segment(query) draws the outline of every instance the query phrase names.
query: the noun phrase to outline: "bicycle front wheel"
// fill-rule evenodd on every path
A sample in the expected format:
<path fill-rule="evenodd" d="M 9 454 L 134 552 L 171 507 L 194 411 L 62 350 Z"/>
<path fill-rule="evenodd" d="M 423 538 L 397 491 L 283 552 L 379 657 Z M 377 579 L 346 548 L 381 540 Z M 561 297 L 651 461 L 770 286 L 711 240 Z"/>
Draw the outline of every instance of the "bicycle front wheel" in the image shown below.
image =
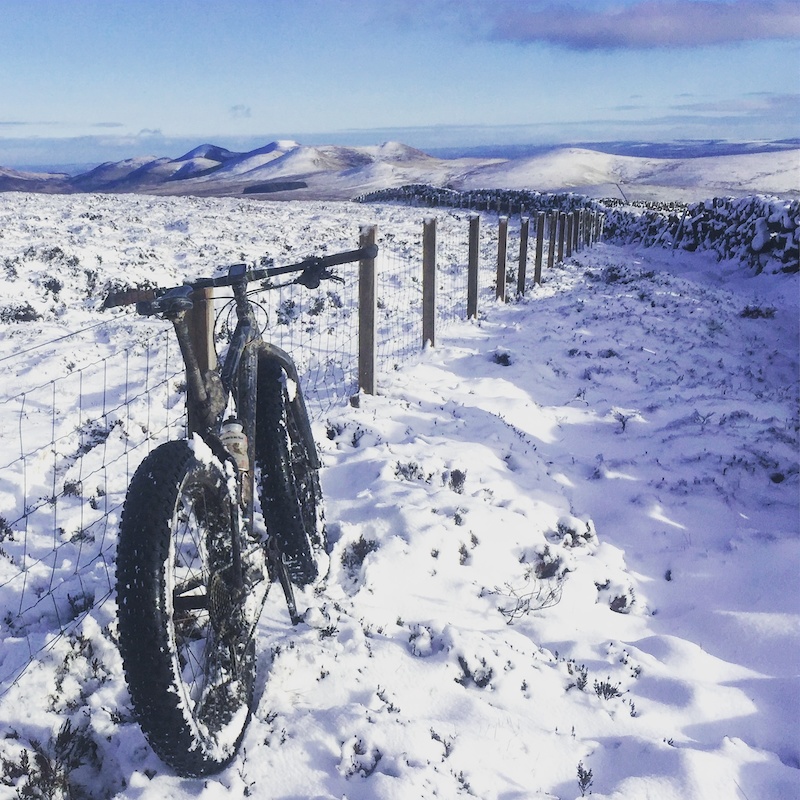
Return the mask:
<path fill-rule="evenodd" d="M 262 361 L 259 365 L 257 391 L 256 464 L 259 474 L 259 492 L 262 508 L 269 535 L 275 537 L 292 581 L 299 586 L 308 585 L 318 578 L 324 569 L 323 565 L 327 559 L 322 498 L 317 469 L 312 466 L 307 443 L 302 435 L 295 405 L 291 402 L 282 368 L 273 361 Z"/>
<path fill-rule="evenodd" d="M 186 441 L 173 441 L 160 446 L 145 459 L 132 479 L 123 510 L 117 559 L 117 587 L 120 651 L 135 713 L 154 752 L 181 775 L 202 775 L 220 770 L 234 757 L 250 717 L 255 668 L 254 643 L 241 607 L 243 593 L 234 573 L 232 550 L 236 516 L 224 472 L 214 457 L 199 457 Z"/>

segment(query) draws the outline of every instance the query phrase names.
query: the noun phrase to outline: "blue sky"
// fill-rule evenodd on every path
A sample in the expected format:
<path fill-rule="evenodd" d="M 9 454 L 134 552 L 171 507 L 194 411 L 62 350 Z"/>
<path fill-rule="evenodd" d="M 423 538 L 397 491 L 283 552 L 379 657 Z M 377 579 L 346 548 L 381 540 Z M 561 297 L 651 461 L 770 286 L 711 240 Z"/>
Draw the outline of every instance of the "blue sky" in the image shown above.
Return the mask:
<path fill-rule="evenodd" d="M 210 142 L 234 149 L 250 149 L 279 137 L 314 143 L 368 144 L 395 138 L 418 148 L 521 143 L 543 144 L 581 141 L 707 139 L 745 140 L 800 136 L 800 5 L 794 0 L 581 0 L 568 3 L 530 0 L 0 0 L 0 163 L 6 166 L 96 162 L 140 154 L 177 156 L 199 143 Z"/>

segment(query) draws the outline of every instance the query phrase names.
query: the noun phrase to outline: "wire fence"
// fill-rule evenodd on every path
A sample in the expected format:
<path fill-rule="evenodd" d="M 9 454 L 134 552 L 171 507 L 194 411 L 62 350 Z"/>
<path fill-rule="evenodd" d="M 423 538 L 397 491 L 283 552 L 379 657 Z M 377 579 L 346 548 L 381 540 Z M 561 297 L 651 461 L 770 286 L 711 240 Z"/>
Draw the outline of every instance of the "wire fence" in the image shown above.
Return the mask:
<path fill-rule="evenodd" d="M 4 645 L 0 659 L 0 695 L 4 694 L 39 655 L 76 627 L 87 613 L 113 596 L 116 534 L 127 486 L 135 469 L 152 448 L 165 441 L 183 436 L 186 429 L 184 369 L 171 326 L 124 315 L 115 321 L 88 327 L 44 343 L 56 349 L 70 339 L 71 352 L 96 349 L 100 356 L 85 363 L 64 362 L 61 374 L 0 401 L 0 451 L 7 463 L 0 465 L 0 629 Z M 266 338 L 289 352 L 297 364 L 311 417 L 317 420 L 358 392 L 358 279 L 343 271 L 344 283 L 326 283 L 318 293 L 290 285 L 254 298 Z M 422 350 L 422 225 L 418 236 L 398 243 L 390 230 L 379 232 L 380 250 L 377 261 L 377 373 L 394 371 Z M 436 248 L 436 323 L 438 332 L 466 317 L 469 246 L 467 223 L 452 216 L 442 220 Z M 498 232 L 492 224 L 481 231 L 479 289 L 483 298 L 496 296 Z M 221 351 L 234 322 L 230 305 L 218 297 L 214 338 Z M 519 226 L 509 229 L 507 269 L 512 276 L 519 248 Z M 3 359 L 21 373 L 31 348 Z M 74 344 L 83 335 L 86 345 Z"/>
<path fill-rule="evenodd" d="M 0 690 L 6 689 L 36 657 L 78 623 L 89 609 L 104 602 L 112 594 L 116 528 L 128 481 L 136 466 L 151 448 L 184 429 L 182 370 L 178 362 L 178 347 L 163 330 L 85 366 L 0 401 L 0 436 L 3 453 L 15 455 L 0 467 L 0 602 L 5 614 L 1 622 L 4 655 L 0 661 Z"/>

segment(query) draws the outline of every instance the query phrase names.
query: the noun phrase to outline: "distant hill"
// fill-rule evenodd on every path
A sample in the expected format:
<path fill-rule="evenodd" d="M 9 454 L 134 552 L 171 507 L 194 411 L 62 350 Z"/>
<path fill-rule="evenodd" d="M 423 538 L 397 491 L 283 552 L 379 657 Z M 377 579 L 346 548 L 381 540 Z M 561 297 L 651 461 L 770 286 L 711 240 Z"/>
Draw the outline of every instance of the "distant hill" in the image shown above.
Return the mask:
<path fill-rule="evenodd" d="M 550 191 L 568 190 L 593 197 L 618 197 L 622 199 L 692 201 L 714 196 L 740 196 L 750 194 L 767 194 L 785 197 L 800 197 L 800 149 L 746 154 L 683 158 L 658 158 L 617 155 L 578 148 L 564 148 L 528 158 L 520 158 L 477 168 L 454 184 L 457 189 L 499 188 L 508 189 L 536 189 Z"/>
<path fill-rule="evenodd" d="M 20 171 L 0 167 L 0 191 L 63 193 L 90 192 L 168 195 L 267 197 L 271 199 L 351 199 L 366 192 L 414 183 L 465 189 L 526 189 L 551 192 L 567 190 L 596 197 L 611 196 L 630 200 L 659 199 L 690 201 L 717 195 L 771 194 L 784 197 L 800 197 L 800 142 L 775 143 L 770 149 L 756 143 L 739 153 L 699 157 L 686 145 L 692 156 L 666 157 L 642 153 L 635 155 L 572 147 L 519 150 L 512 157 L 464 156 L 453 158 L 437 157 L 395 141 L 376 146 L 306 146 L 291 140 L 278 140 L 243 154 L 212 144 L 201 144 L 178 158 L 146 156 L 105 163 L 76 175 Z M 657 152 L 681 153 L 680 143 L 667 148 Z"/>

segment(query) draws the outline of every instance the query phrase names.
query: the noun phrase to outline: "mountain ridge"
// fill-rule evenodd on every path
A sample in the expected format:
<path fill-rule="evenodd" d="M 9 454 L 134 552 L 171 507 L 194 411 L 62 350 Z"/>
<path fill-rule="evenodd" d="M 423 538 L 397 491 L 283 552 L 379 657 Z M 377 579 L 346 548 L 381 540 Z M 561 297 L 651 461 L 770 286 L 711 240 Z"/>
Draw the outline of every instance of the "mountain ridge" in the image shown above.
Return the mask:
<path fill-rule="evenodd" d="M 489 189 L 519 189 L 545 191 L 571 191 L 595 197 L 620 197 L 624 199 L 650 199 L 697 200 L 713 195 L 771 194 L 783 197 L 800 197 L 800 144 L 756 152 L 671 158 L 605 152 L 584 147 L 566 146 L 515 157 L 473 157 L 443 158 L 395 141 L 370 146 L 304 145 L 293 140 L 276 140 L 246 152 L 236 152 L 212 143 L 201 144 L 175 159 L 151 155 L 106 162 L 79 174 L 29 172 L 0 167 L 0 190 L 40 193 L 138 193 L 160 195 L 221 196 L 267 196 L 271 199 L 316 199 L 349 200 L 363 193 L 413 183 L 421 183 L 464 190 Z"/>

